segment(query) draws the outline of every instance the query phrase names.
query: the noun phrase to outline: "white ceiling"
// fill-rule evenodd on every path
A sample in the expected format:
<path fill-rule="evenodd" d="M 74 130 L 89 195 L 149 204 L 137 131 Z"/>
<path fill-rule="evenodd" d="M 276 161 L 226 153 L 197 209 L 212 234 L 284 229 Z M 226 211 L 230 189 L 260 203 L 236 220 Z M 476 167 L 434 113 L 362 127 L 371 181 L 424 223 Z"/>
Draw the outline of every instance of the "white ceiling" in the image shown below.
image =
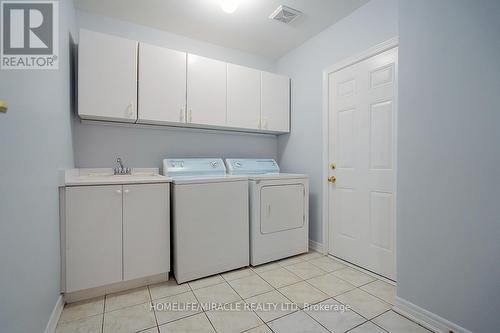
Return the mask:
<path fill-rule="evenodd" d="M 232 14 L 228 14 L 222 11 L 219 0 L 75 0 L 78 9 L 135 23 L 159 29 L 205 41 L 222 46 L 236 49 L 274 59 L 278 58 L 329 26 L 338 21 L 370 0 L 234 0 L 239 2 L 239 8 Z M 303 11 L 303 15 L 289 25 L 268 19 L 269 15 L 281 4 Z"/>

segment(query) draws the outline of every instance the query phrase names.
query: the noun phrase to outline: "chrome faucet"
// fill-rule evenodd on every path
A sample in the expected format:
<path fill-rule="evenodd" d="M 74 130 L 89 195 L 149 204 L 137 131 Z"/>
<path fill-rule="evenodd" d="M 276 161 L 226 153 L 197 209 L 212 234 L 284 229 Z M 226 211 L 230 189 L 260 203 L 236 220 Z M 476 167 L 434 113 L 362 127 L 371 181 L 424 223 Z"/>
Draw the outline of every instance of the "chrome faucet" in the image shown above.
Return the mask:
<path fill-rule="evenodd" d="M 114 169 L 114 174 L 117 175 L 130 175 L 131 173 L 131 168 L 124 167 L 124 166 L 120 157 L 119 156 L 116 160 L 117 165 Z"/>

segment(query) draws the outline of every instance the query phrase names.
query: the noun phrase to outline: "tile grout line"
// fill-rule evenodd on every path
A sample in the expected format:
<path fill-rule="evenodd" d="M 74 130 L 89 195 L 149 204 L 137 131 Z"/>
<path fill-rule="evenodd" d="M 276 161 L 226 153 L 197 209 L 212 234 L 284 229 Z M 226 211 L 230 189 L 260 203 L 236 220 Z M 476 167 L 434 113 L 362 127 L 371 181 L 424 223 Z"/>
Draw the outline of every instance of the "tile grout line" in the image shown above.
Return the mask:
<path fill-rule="evenodd" d="M 285 295 L 277 288 L 273 286 L 271 286 L 275 289 L 272 291 L 275 291 L 282 296 L 289 302 L 292 304 L 293 304 L 297 305 L 298 309 L 291 312 L 278 317 L 273 319 L 268 322 L 263 321 L 269 328 L 270 330 L 274 332 L 268 324 L 269 323 L 271 322 L 292 314 L 298 311 L 300 311 L 300 307 L 296 303 L 291 300 Z M 301 281 L 297 282 L 298 283 Z M 258 274 L 257 272 L 256 274 Z"/>
<path fill-rule="evenodd" d="M 228 281 L 221 275 L 222 278 L 225 282 L 241 299 L 242 300 L 244 301 L 244 299 L 233 287 L 229 282 L 230 281 Z M 235 302 L 230 302 L 233 303 Z"/>
<path fill-rule="evenodd" d="M 153 299 L 151 294 L 150 285 L 147 285 L 147 288 L 150 299 L 150 306 L 153 306 L 153 312 L 155 319 L 157 331 L 159 332 L 159 326 L 158 319 L 156 315 L 156 308 L 154 306 Z"/>
<path fill-rule="evenodd" d="M 107 295 L 104 295 L 103 300 L 103 312 L 102 317 L 101 332 L 104 332 L 105 317 L 106 309 L 106 303 Z"/>
<path fill-rule="evenodd" d="M 308 313 L 309 312 L 303 311 L 301 312 L 303 312 L 310 318 L 315 322 L 325 329 L 327 331 L 331 333 L 336 333 L 330 330 L 325 326 L 322 324 Z M 317 304 L 319 303 L 314 303 Z"/>
<path fill-rule="evenodd" d="M 360 290 L 367 293 L 372 296 L 377 298 L 377 299 L 382 301 L 390 305 L 392 310 L 393 306 L 394 308 L 394 304 L 390 302 L 386 301 L 388 300 L 383 299 L 380 297 L 374 294 L 369 292 L 369 291 L 362 289 L 359 287 L 355 288 L 357 289 L 361 289 Z M 364 284 L 363 286 L 365 286 Z"/>
<path fill-rule="evenodd" d="M 242 301 L 246 304 L 248 299 L 276 291 L 280 295 L 291 303 L 297 305 L 298 309 L 289 313 L 286 313 L 266 322 L 254 311 L 249 310 L 258 317 L 262 325 L 258 325 L 247 330 L 247 331 L 260 326 L 265 326 L 274 332 L 269 325 L 269 323 L 299 311 L 305 312 L 308 316 L 328 331 L 329 330 L 302 308 L 302 309 L 279 290 L 279 288 L 283 288 L 304 282 L 312 288 L 329 297 L 327 299 L 308 304 L 313 305 L 332 299 L 342 304 L 336 297 L 337 297 L 357 289 L 392 307 L 370 319 L 351 309 L 355 313 L 361 316 L 366 321 L 348 330 L 350 331 L 357 327 L 369 322 L 386 331 L 388 331 L 373 321 L 373 320 L 393 310 L 393 304 L 366 290 L 361 288 L 365 286 L 379 281 L 386 282 L 373 276 L 374 280 L 364 283 L 358 286 L 353 285 L 353 289 L 346 291 L 335 296 L 331 296 L 307 281 L 309 280 L 322 277 L 331 274 L 335 277 L 351 285 L 353 284 L 345 279 L 334 274 L 337 271 L 349 268 L 361 274 L 367 275 L 367 274 L 352 267 L 347 266 L 336 269 L 332 271 L 327 271 L 311 262 L 322 258 L 327 258 L 333 261 L 336 261 L 328 256 L 318 256 L 308 259 L 299 258 L 301 261 L 286 265 L 280 264 L 280 260 L 270 263 L 278 266 L 258 273 L 253 267 L 247 266 L 240 269 L 245 270 L 251 270 L 252 274 L 230 280 L 225 277 L 221 274 L 215 274 L 212 276 L 220 276 L 222 281 L 214 284 L 195 289 L 188 283 L 186 283 L 189 290 L 164 297 L 170 297 L 189 292 L 193 294 L 197 302 L 202 306 L 194 291 L 226 283 L 240 298 L 240 300 L 223 304 L 228 304 Z M 252 277 L 256 276 L 267 284 L 271 289 L 243 298 L 231 284 L 230 282 Z M 267 272 L 276 271 L 282 268 L 288 273 L 300 280 L 292 283 L 277 287 L 271 284 L 261 275 Z M 322 274 L 306 279 L 298 275 L 287 268 L 291 266 L 305 263 L 309 263 L 320 270 Z M 213 329 L 217 332 L 205 309 L 201 306 L 201 311 L 197 313 L 173 320 L 165 324 L 188 318 L 203 313 L 210 323 Z M 106 309 L 107 302 L 110 294 L 103 295 L 103 307 L 101 328 L 101 332 L 104 332 Z M 148 304 L 153 305 L 153 300 L 150 285 L 146 285 L 149 298 Z M 125 306 L 109 311 L 112 312 L 145 303 L 138 303 Z M 155 319 L 156 327 L 159 331 L 159 324 L 156 312 L 153 308 Z M 403 318 L 423 327 L 423 326 L 402 315 L 398 314 Z M 85 318 L 92 317 L 87 315 Z"/>
<path fill-rule="evenodd" d="M 221 274 L 221 276 L 226 282 L 229 286 L 241 299 L 245 304 L 248 304 L 242 296 L 230 285 L 229 281 L 227 281 Z M 254 312 L 256 311 L 250 310 L 255 316 L 265 324 L 265 322 Z M 233 303 L 238 302 L 240 301 L 234 301 L 236 302 L 231 302 Z M 252 329 L 256 327 L 254 327 L 253 327 L 249 329 Z M 255 296 L 257 296 L 256 294 Z M 253 297 L 252 295 L 251 297 Z M 259 326 L 255 326 L 257 327 Z"/>
<path fill-rule="evenodd" d="M 374 319 L 379 317 L 391 311 L 405 319 L 417 325 L 431 333 L 437 333 L 427 328 L 415 321 L 395 311 L 392 308 L 379 315 L 370 320 L 371 321 Z M 374 322 L 372 323 L 383 329 L 388 332 L 390 332 L 389 331 L 380 325 Z"/>
<path fill-rule="evenodd" d="M 160 325 L 158 325 L 158 330 L 160 326 L 164 326 L 178 321 L 183 320 L 188 318 L 193 317 L 200 314 L 204 314 L 204 312 L 202 311 L 200 312 L 187 315 L 184 317 L 178 318 L 167 322 Z M 147 330 L 146 328 L 145 330 Z"/>
<path fill-rule="evenodd" d="M 203 314 L 210 324 L 214 331 L 214 332 L 218 332 L 217 331 L 214 325 L 207 314 L 201 303 L 196 295 L 194 291 L 196 289 L 192 289 L 191 284 L 190 286 L 188 282 L 188 287 L 190 288 L 192 293 L 200 306 L 202 311 L 199 313 L 203 313 Z M 224 279 L 221 275 L 222 279 Z M 201 289 L 203 288 L 198 288 Z"/>
<path fill-rule="evenodd" d="M 387 310 L 386 310 L 378 315 L 377 315 L 371 319 L 368 318 L 359 312 L 351 308 L 352 309 L 350 310 L 359 315 L 367 321 L 370 321 L 375 318 L 387 312 L 392 310 L 392 308 Z M 336 298 L 338 296 L 343 295 L 354 290 L 359 289 L 357 288 L 351 290 L 340 294 L 333 297 L 332 298 L 336 301 L 344 305 L 351 306 L 348 304 L 344 303 Z"/>
<path fill-rule="evenodd" d="M 316 277 L 317 277 L 328 274 L 329 273 L 320 268 L 314 265 L 313 266 L 317 268 L 323 272 L 323 274 L 321 274 L 307 278 L 310 279 Z M 299 276 L 292 271 L 287 268 L 288 267 L 293 265 L 289 265 L 289 266 L 283 268 L 285 269 L 289 272 L 296 275 L 297 276 L 303 279 L 303 280 L 307 280 L 305 279 L 300 276 Z"/>
<path fill-rule="evenodd" d="M 247 298 L 246 299 L 242 298 L 243 302 L 247 303 L 246 300 L 250 298 L 265 294 L 266 293 L 270 292 L 275 291 L 282 295 L 285 299 L 294 304 L 296 304 L 284 295 L 276 288 L 269 283 L 262 277 L 256 272 L 254 270 L 254 273 L 267 283 L 273 290 L 268 291 L 255 295 L 251 296 Z M 272 331 L 275 332 L 269 327 L 268 322 L 264 321 L 255 311 L 251 310 L 262 322 L 265 325 Z M 288 314 L 285 314 L 270 321 L 269 322 L 273 321 L 291 314 L 296 312 L 298 311 L 294 311 Z M 221 277 L 225 280 L 226 280 L 227 284 L 241 297 L 241 295 L 237 293 L 237 292 L 223 276 Z M 258 327 L 263 325 L 261 325 L 248 329 L 250 330 L 257 327 Z"/>
<path fill-rule="evenodd" d="M 206 314 L 206 312 L 202 306 L 194 291 L 208 287 L 214 286 L 219 284 L 216 284 L 208 286 L 202 288 L 194 289 L 191 286 L 188 282 L 185 282 L 189 288 L 189 290 L 184 292 L 160 298 L 159 299 L 175 296 L 177 296 L 186 293 L 191 292 L 195 298 L 198 304 L 200 305 L 201 311 L 197 313 L 191 314 L 187 316 L 170 321 L 166 323 L 162 324 L 162 326 L 165 325 L 181 320 L 200 314 L 204 314 L 207 319 L 211 325 L 215 332 L 217 332 L 210 319 Z M 157 321 L 158 326 L 158 330 L 160 325 L 159 325 Z M 148 284 L 148 288 L 149 290 L 149 286 Z M 223 283 L 218 283 L 221 284 Z M 156 313 L 155 316 L 156 318 Z"/>
<path fill-rule="evenodd" d="M 365 292 L 371 296 L 375 297 L 377 300 L 387 304 L 387 305 L 391 306 L 391 311 L 394 306 L 393 304 L 377 296 L 372 294 L 367 291 L 364 290 L 359 287 L 356 287 L 350 290 L 346 291 L 331 297 L 335 297 L 340 296 L 345 294 L 356 290 L 359 289 L 359 291 Z"/>

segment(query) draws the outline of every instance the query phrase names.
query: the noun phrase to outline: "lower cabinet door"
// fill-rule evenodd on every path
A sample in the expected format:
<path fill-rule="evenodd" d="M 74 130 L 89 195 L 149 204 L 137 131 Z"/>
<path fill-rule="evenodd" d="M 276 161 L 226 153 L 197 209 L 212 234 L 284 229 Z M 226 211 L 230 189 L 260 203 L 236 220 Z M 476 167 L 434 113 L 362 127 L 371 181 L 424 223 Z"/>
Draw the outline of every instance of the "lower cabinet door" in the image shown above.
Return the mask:
<path fill-rule="evenodd" d="M 169 184 L 144 184 L 142 185 L 123 185 L 123 248 L 124 280 L 129 280 L 153 275 L 170 271 L 170 243 Z"/>
<path fill-rule="evenodd" d="M 66 192 L 66 291 L 71 292 L 122 281 L 122 185 L 113 186 L 91 186 L 67 187 Z"/>

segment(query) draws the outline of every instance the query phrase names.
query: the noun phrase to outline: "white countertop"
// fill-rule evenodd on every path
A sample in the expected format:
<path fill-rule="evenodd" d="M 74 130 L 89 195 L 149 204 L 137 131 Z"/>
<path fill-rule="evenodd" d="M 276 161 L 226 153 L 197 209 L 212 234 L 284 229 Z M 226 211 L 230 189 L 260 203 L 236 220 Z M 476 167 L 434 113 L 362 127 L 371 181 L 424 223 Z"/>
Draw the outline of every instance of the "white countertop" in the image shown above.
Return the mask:
<path fill-rule="evenodd" d="M 172 182 L 171 178 L 159 174 L 159 168 L 132 168 L 132 174 L 128 175 L 114 175 L 112 168 L 83 168 L 81 169 L 69 169 L 64 172 L 64 177 L 63 186 L 104 185 L 127 184 L 137 184 L 160 183 Z"/>

